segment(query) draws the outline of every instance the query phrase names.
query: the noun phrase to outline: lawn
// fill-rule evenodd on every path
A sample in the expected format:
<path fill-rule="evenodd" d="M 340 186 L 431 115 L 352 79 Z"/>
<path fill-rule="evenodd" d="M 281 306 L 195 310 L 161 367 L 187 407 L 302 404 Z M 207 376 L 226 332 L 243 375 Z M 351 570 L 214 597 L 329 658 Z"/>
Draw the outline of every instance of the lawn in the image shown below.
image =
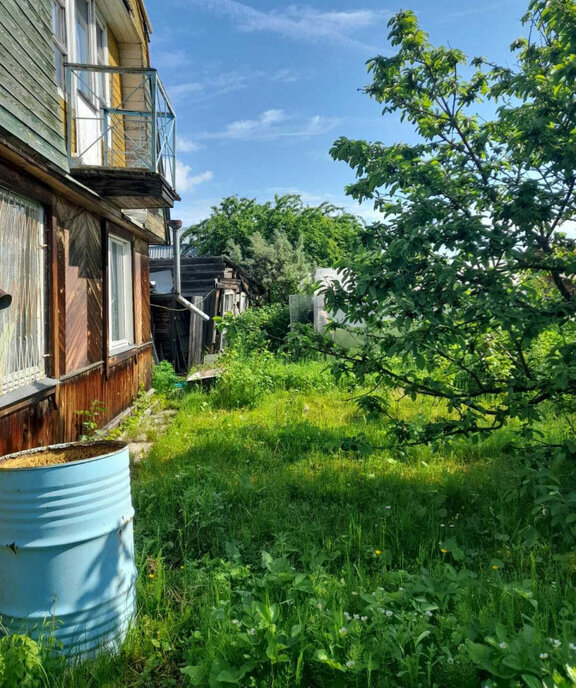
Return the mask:
<path fill-rule="evenodd" d="M 403 453 L 383 450 L 384 424 L 364 418 L 347 391 L 332 385 L 320 362 L 286 364 L 267 361 L 238 365 L 214 393 L 192 392 L 177 401 L 178 413 L 168 431 L 156 441 L 148 459 L 135 466 L 133 487 L 138 565 L 138 621 L 119 656 L 90 663 L 71 673 L 53 672 L 49 685 L 82 688 L 93 686 L 328 686 L 429 686 L 462 688 L 481 686 L 572 686 L 566 665 L 576 665 L 576 600 L 573 587 L 576 557 L 569 516 L 575 488 L 552 471 L 536 469 L 528 457 L 509 456 L 504 449 L 511 436 L 503 432 L 481 443 L 461 442 L 445 449 L 414 448 Z M 434 415 L 436 409 L 401 400 L 405 413 Z M 547 433 L 557 438 L 563 434 L 561 423 L 549 423 Z"/>

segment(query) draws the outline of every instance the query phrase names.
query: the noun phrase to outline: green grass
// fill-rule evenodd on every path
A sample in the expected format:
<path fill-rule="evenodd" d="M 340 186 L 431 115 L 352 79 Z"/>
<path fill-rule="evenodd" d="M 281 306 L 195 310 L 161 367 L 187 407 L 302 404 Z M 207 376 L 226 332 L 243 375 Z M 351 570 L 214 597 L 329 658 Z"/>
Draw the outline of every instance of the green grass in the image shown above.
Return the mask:
<path fill-rule="evenodd" d="M 71 688 L 98 686 L 304 686 L 398 686 L 477 687 L 490 678 L 492 686 L 570 686 L 576 683 L 551 679 L 554 669 L 566 677 L 566 665 L 576 665 L 576 609 L 573 525 L 549 519 L 553 505 L 535 506 L 535 492 L 520 483 L 530 475 L 521 458 L 506 456 L 502 449 L 511 436 L 503 432 L 478 445 L 465 440 L 446 450 L 413 449 L 403 454 L 369 449 L 383 444 L 385 425 L 364 419 L 345 391 L 331 385 L 319 362 L 286 365 L 275 358 L 266 369 L 270 379 L 263 384 L 254 364 L 236 361 L 235 375 L 225 378 L 215 393 L 190 393 L 179 402 L 179 413 L 169 431 L 156 443 L 148 460 L 135 467 L 133 484 L 138 565 L 138 620 L 120 656 L 87 664 L 72 673 L 53 672 L 50 685 Z M 436 408 L 403 401 L 405 413 L 435 414 Z M 562 426 L 552 423 L 547 431 L 559 437 Z M 557 502 L 571 485 L 564 481 Z"/>

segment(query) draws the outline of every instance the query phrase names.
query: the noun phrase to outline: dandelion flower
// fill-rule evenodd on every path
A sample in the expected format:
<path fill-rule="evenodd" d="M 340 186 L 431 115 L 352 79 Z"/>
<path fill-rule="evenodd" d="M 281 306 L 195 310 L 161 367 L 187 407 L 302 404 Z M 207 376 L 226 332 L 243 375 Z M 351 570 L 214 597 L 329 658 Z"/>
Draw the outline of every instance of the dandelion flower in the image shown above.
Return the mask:
<path fill-rule="evenodd" d="M 149 575 L 148 573 L 148 577 L 151 579 L 154 579 L 155 578 L 155 574 L 151 573 Z"/>
<path fill-rule="evenodd" d="M 180 568 L 182 570 L 186 569 L 185 568 L 184 565 L 181 565 Z"/>
<path fill-rule="evenodd" d="M 494 564 L 493 566 L 492 564 L 492 569 L 495 570 L 499 570 L 500 567 L 496 564 Z"/>
<path fill-rule="evenodd" d="M 445 548 L 441 548 L 441 550 L 440 550 L 443 554 L 447 553 L 448 550 Z"/>
<path fill-rule="evenodd" d="M 375 551 L 374 549 L 374 554 L 378 556 L 382 554 L 381 550 L 377 549 Z"/>

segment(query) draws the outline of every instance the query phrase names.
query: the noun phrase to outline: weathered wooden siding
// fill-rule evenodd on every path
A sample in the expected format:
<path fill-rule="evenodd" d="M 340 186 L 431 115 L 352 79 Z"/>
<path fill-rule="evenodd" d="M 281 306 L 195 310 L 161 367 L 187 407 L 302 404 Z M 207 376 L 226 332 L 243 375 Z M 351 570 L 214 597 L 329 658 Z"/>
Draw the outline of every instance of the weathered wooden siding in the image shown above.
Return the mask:
<path fill-rule="evenodd" d="M 76 441 L 82 432 L 83 417 L 77 413 L 83 410 L 89 410 L 94 399 L 101 402 L 106 410 L 98 420 L 100 425 L 106 424 L 132 403 L 141 387 L 149 388 L 151 383 L 151 371 L 152 355 L 150 346 L 145 346 L 134 352 L 126 359 L 110 367 L 107 381 L 103 364 L 98 365 L 85 372 L 62 381 L 56 391 L 56 396 L 34 403 L 7 415 L 0 411 L 0 455 L 50 443 Z"/>
<path fill-rule="evenodd" d="M 29 145 L 34 150 L 63 169 L 68 169 L 64 131 L 60 111 L 53 54 L 51 19 L 51 6 L 49 0 L 0 0 L 0 126 L 13 136 Z"/>
<path fill-rule="evenodd" d="M 65 354 L 62 369 L 67 374 L 102 360 L 103 354 L 102 324 L 103 320 L 103 278 L 101 228 L 99 219 L 93 215 L 72 204 L 59 200 L 55 211 L 63 254 L 62 259 L 65 265 L 64 284 L 59 286 L 64 290 L 66 319 L 65 328 Z"/>

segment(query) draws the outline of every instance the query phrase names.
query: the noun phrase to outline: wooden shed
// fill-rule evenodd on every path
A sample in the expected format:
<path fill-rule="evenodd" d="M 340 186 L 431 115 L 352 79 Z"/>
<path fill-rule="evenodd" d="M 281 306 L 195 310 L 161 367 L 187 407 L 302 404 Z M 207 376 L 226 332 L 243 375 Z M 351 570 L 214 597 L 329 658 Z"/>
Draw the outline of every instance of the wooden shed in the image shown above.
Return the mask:
<path fill-rule="evenodd" d="M 210 321 L 204 321 L 177 303 L 173 294 L 173 246 L 156 246 L 150 248 L 150 268 L 152 323 L 153 338 L 158 358 L 172 362 L 178 373 L 187 372 L 191 366 L 203 362 L 205 354 L 218 354 L 224 346 L 224 336 L 214 325 L 213 317 L 231 313 L 241 313 L 252 304 L 260 302 L 265 294 L 264 288 L 235 263 L 225 256 L 181 256 L 181 294 L 210 317 Z"/>

